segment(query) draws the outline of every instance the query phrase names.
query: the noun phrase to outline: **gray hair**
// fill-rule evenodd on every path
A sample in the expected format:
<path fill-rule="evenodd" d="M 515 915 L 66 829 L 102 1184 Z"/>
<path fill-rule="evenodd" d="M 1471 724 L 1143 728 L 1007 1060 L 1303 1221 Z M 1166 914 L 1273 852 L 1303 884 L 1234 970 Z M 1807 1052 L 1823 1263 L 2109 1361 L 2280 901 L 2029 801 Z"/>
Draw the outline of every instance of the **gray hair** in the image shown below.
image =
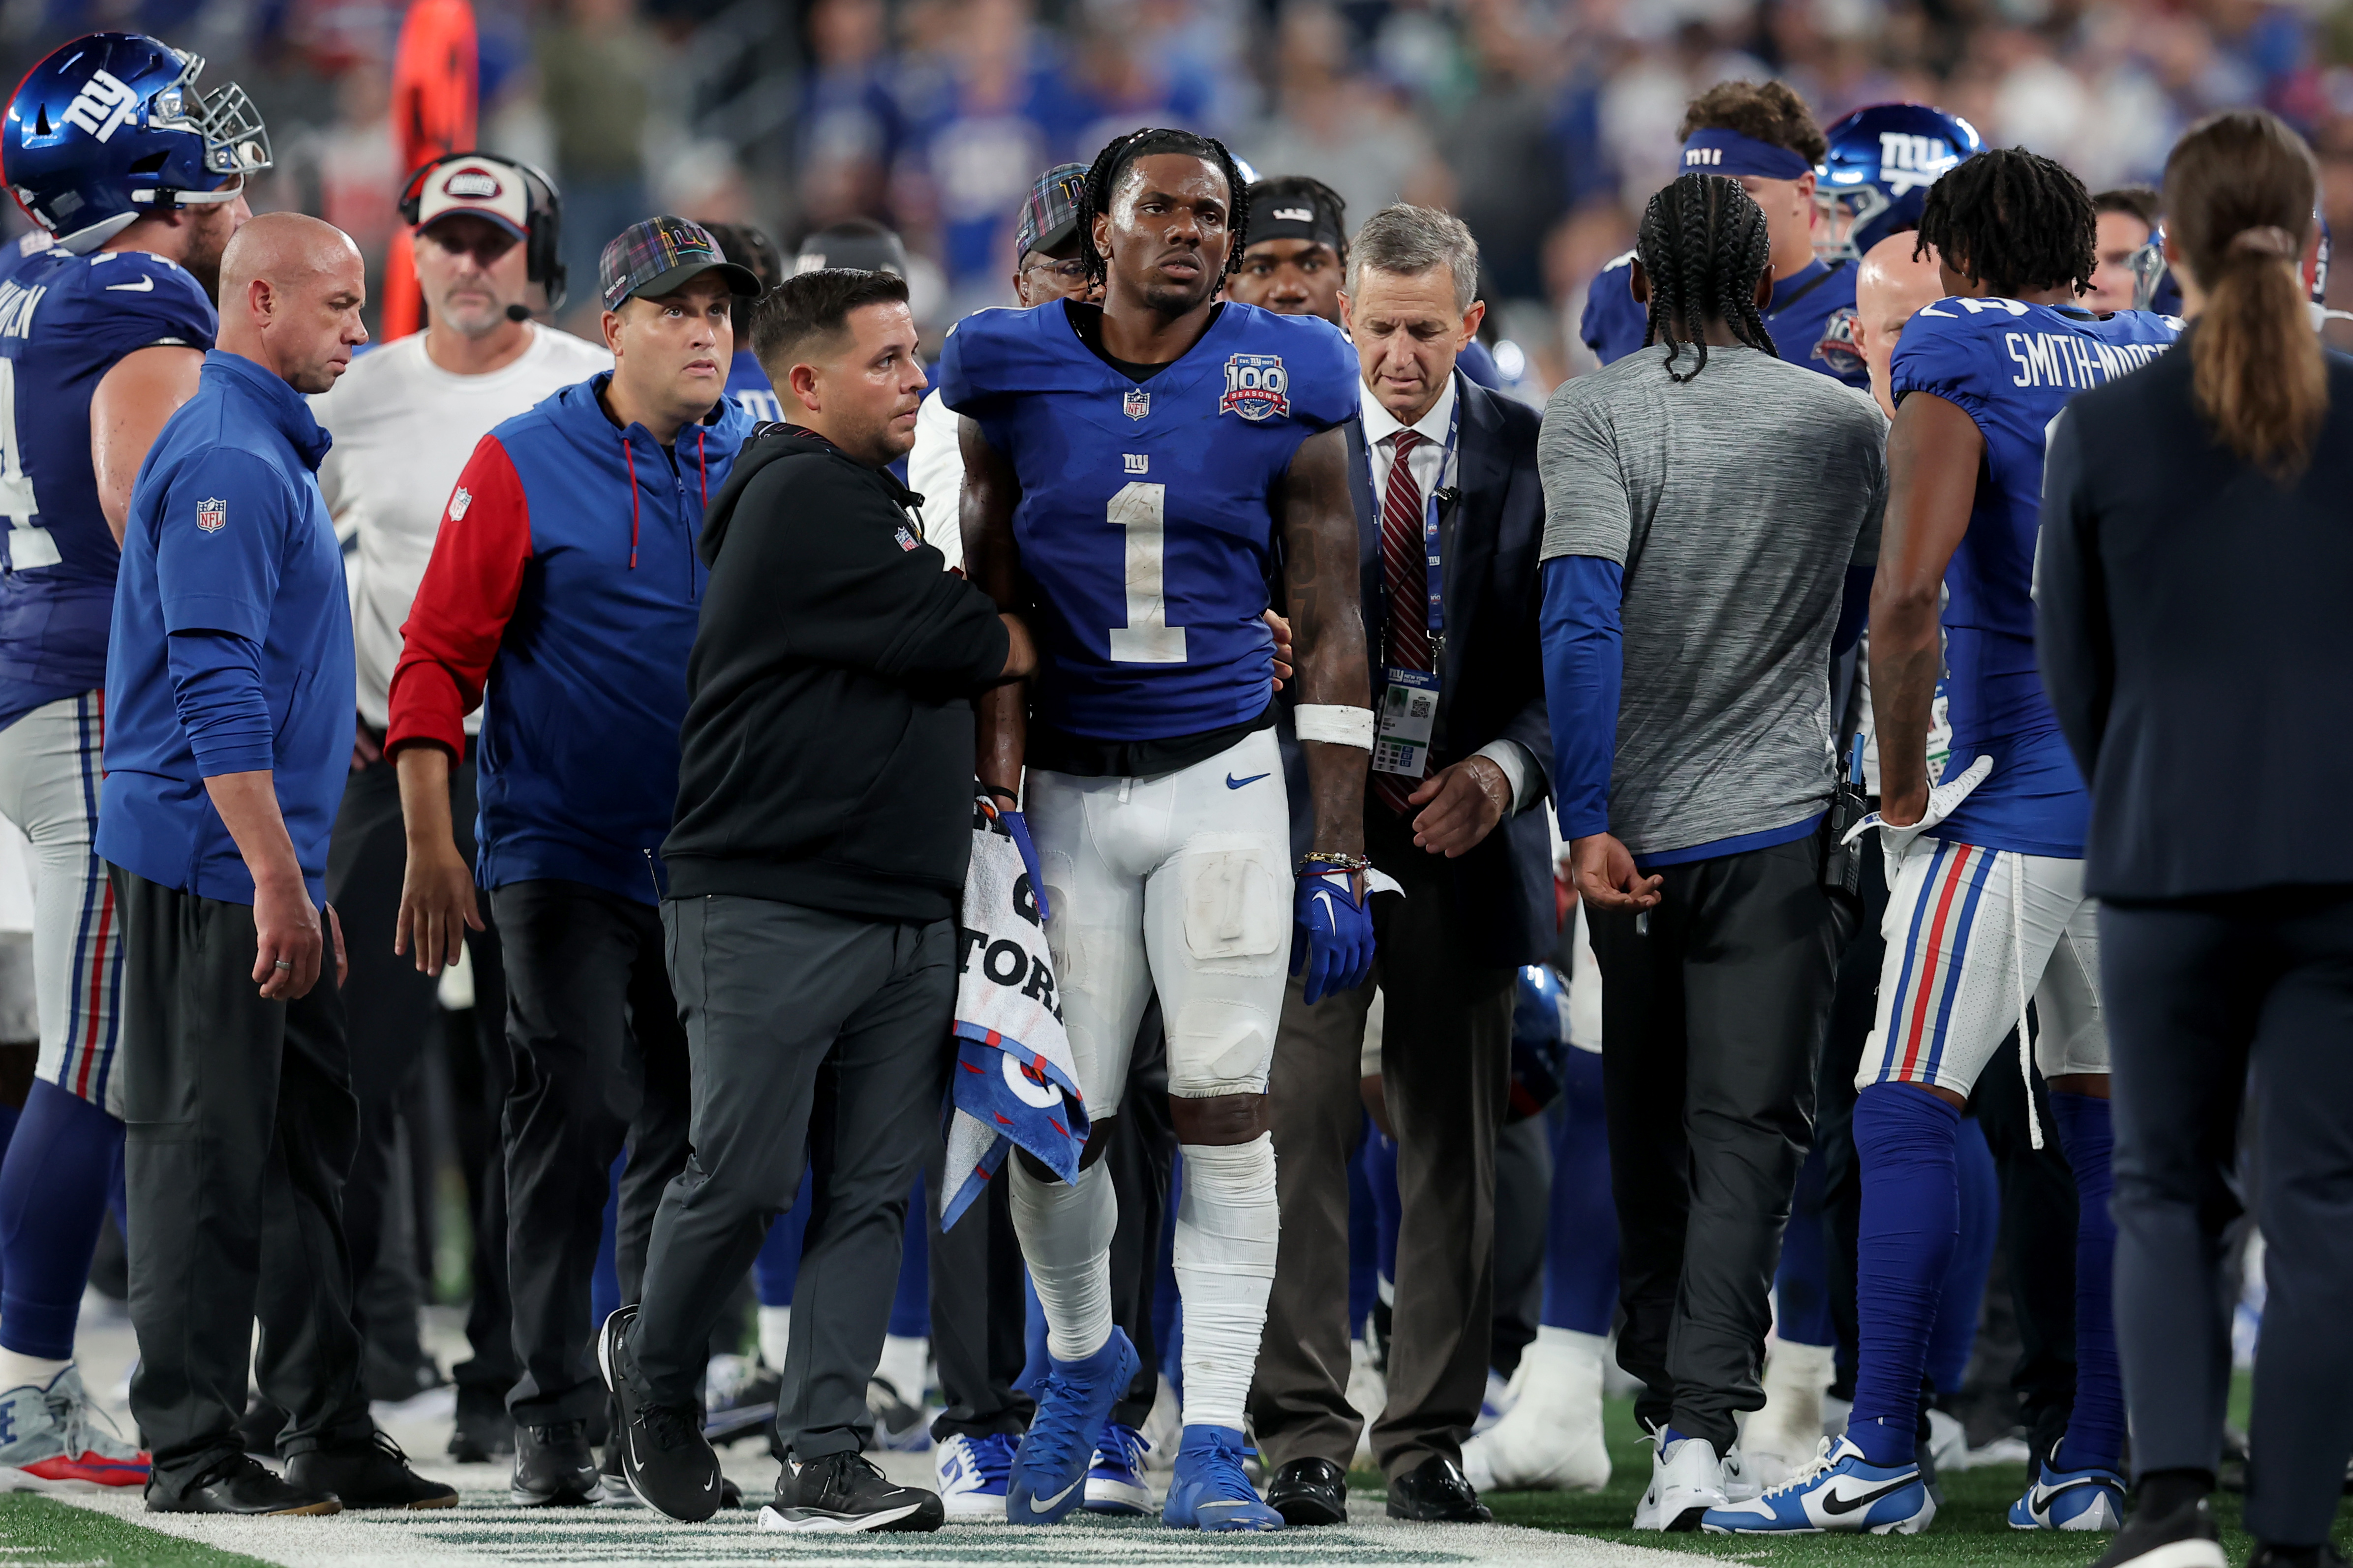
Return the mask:
<path fill-rule="evenodd" d="M 1418 276 L 1441 265 L 1448 268 L 1454 284 L 1457 311 L 1467 311 L 1476 297 L 1479 257 L 1477 243 L 1466 226 L 1451 213 L 1398 202 L 1378 211 L 1362 226 L 1350 245 L 1346 287 L 1353 297 L 1358 290 L 1359 273 L 1366 268 L 1405 277 Z"/>

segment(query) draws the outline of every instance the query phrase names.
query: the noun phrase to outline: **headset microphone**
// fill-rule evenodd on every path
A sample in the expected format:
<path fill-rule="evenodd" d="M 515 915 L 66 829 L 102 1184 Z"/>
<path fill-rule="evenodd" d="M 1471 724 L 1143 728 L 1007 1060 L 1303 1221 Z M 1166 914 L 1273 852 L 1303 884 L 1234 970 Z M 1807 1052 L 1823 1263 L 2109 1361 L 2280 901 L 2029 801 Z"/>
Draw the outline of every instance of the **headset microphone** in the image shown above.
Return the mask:
<path fill-rule="evenodd" d="M 527 307 L 519 303 L 512 303 L 505 307 L 505 314 L 510 321 L 520 322 L 530 320 L 533 312 Z"/>

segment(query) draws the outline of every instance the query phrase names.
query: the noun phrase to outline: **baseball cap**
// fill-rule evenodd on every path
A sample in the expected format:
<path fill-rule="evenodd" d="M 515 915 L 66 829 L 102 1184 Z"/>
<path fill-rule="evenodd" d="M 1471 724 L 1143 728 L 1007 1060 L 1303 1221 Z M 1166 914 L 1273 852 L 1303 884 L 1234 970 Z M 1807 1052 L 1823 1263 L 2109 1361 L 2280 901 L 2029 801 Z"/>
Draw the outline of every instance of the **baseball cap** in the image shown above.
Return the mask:
<path fill-rule="evenodd" d="M 1345 252 L 1346 246 L 1341 199 L 1327 188 L 1298 177 L 1257 182 L 1248 190 L 1248 238 L 1251 244 L 1271 239 L 1300 239 L 1325 244 L 1337 252 Z"/>
<path fill-rule="evenodd" d="M 452 214 L 471 214 L 490 220 L 519 239 L 528 238 L 531 199 L 524 174 L 519 166 L 489 155 L 470 154 L 428 167 L 417 192 L 417 212 L 413 226 L 421 229 Z"/>
<path fill-rule="evenodd" d="M 672 216 L 660 216 L 634 223 L 605 246 L 599 262 L 599 294 L 604 310 L 615 310 L 630 296 L 667 294 L 705 271 L 720 271 L 733 294 L 756 297 L 763 291 L 756 276 L 746 268 L 729 261 L 711 234 L 696 223 Z"/>
<path fill-rule="evenodd" d="M 908 258 L 902 240 L 895 232 L 871 220 L 853 219 L 814 232 L 802 240 L 791 271 L 796 275 L 828 268 L 887 272 L 904 278 L 908 271 Z"/>
<path fill-rule="evenodd" d="M 1073 233 L 1088 173 L 1086 165 L 1071 163 L 1053 166 L 1037 177 L 1026 199 L 1019 218 L 1016 261 L 1034 251 L 1050 251 L 1066 242 Z"/>

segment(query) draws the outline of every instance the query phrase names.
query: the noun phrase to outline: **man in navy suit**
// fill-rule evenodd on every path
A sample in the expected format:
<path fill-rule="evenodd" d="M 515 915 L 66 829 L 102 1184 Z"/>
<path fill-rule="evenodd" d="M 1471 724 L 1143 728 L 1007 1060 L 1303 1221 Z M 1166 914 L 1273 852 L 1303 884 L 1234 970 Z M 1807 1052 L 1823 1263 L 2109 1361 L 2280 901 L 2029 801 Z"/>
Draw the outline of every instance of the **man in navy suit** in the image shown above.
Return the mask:
<path fill-rule="evenodd" d="M 1351 488 L 1360 528 L 1359 583 L 1332 586 L 1359 592 L 1374 664 L 1378 725 L 1363 810 L 1378 951 L 1370 980 L 1310 1005 L 1294 979 L 1282 1015 L 1269 1092 L 1283 1234 L 1250 1406 L 1259 1446 L 1277 1473 L 1268 1500 L 1293 1525 L 1345 1520 L 1345 1475 L 1362 1424 L 1343 1393 L 1350 1364 L 1345 1279 L 1348 1256 L 1346 1167 L 1363 1124 L 1356 1088 L 1366 1018 L 1376 986 L 1387 998 L 1382 1075 L 1402 1205 L 1387 1408 L 1371 1434 L 1395 1517 L 1478 1521 L 1490 1517 L 1461 1473 L 1459 1439 L 1478 1416 L 1487 1373 L 1493 1290 L 1494 1151 L 1506 1104 L 1516 968 L 1549 952 L 1556 929 L 1549 837 L 1539 805 L 1547 794 L 1550 750 L 1539 653 L 1537 560 L 1543 527 L 1535 411 L 1476 386 L 1456 366 L 1481 321 L 1475 241 L 1452 216 L 1400 204 L 1375 215 L 1352 243 L 1342 315 L 1362 361 L 1361 420 L 1348 427 Z"/>

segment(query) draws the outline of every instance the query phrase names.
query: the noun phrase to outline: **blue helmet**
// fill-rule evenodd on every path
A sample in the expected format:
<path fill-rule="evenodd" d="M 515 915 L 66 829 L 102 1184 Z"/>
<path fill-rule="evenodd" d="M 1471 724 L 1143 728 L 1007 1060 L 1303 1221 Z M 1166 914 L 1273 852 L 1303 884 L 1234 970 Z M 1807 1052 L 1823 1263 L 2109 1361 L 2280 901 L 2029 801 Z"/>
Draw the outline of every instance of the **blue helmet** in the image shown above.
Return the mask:
<path fill-rule="evenodd" d="M 1528 964 L 1518 969 L 1513 1028 L 1512 1069 L 1506 1121 L 1518 1121 L 1541 1110 L 1560 1094 L 1566 1076 L 1565 1052 L 1568 1035 L 1567 985 L 1549 964 Z"/>
<path fill-rule="evenodd" d="M 2135 308 L 2174 316 L 2180 315 L 2184 307 L 2181 290 L 2163 253 L 2167 226 L 2161 218 L 2141 247 L 2133 254 L 2131 264 L 2135 276 Z M 2316 237 L 2298 266 L 2317 331 L 2330 320 L 2353 319 L 2345 312 L 2329 310 L 2325 302 L 2333 248 L 2333 234 L 2324 212 L 2315 207 Z"/>
<path fill-rule="evenodd" d="M 243 90 L 232 83 L 203 96 L 195 85 L 204 60 L 142 34 L 97 33 L 76 39 L 50 54 L 28 73 L 8 106 L 0 169 L 19 204 L 63 249 L 90 252 L 144 214 L 232 200 L 247 176 L 272 166 L 269 138 L 260 117 Z"/>
<path fill-rule="evenodd" d="M 1828 152 L 1817 171 L 1817 198 L 1831 206 L 1833 238 L 1817 246 L 1825 259 L 1856 259 L 1886 236 L 1918 226 L 1927 188 L 1961 161 L 1983 150 L 1982 137 L 1967 120 L 1925 104 L 1892 103 L 1867 107 L 1849 114 L 1827 129 Z"/>

